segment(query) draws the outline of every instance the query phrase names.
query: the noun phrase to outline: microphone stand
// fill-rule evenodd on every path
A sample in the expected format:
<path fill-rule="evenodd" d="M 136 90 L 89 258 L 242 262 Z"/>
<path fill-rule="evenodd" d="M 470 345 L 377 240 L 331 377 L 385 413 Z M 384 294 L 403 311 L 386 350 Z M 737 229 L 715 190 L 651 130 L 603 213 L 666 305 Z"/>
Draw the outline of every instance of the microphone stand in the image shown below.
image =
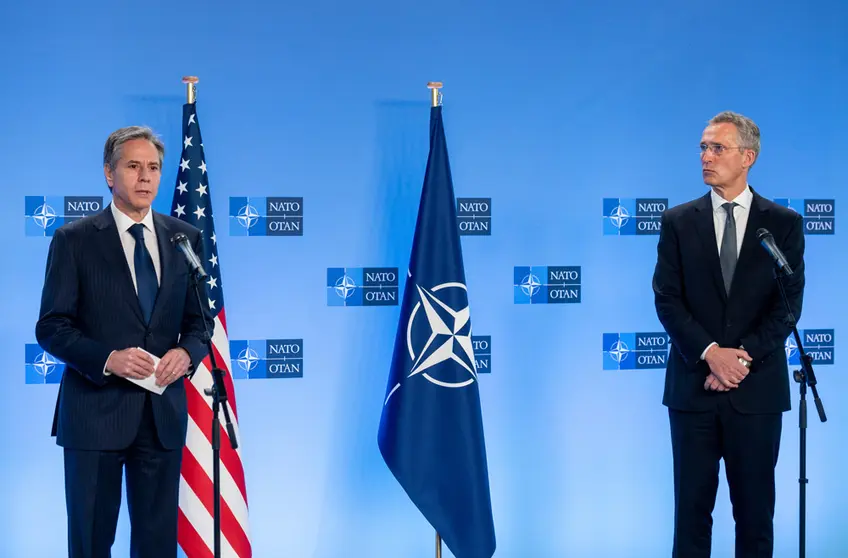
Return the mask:
<path fill-rule="evenodd" d="M 227 403 L 228 399 L 226 387 L 224 381 L 224 372 L 217 365 L 212 344 L 212 335 L 204 318 L 204 342 L 206 343 L 211 364 L 211 372 L 213 380 L 212 387 L 204 389 L 204 393 L 212 398 L 212 428 L 211 432 L 213 460 L 213 520 L 214 542 L 214 558 L 221 558 L 220 475 L 220 426 L 219 411 L 223 407 L 227 431 L 231 446 L 234 450 L 239 447 L 231 420 Z M 191 274 L 193 287 L 201 313 L 204 307 L 200 294 L 202 275 L 196 272 Z"/>
<path fill-rule="evenodd" d="M 773 271 L 786 308 L 788 322 L 791 326 L 800 356 L 801 368 L 794 371 L 793 376 L 796 382 L 799 383 L 800 395 L 799 415 L 800 445 L 799 496 L 800 505 L 799 530 L 799 558 L 805 558 L 806 522 L 806 486 L 808 482 L 806 475 L 806 440 L 807 418 L 807 404 L 806 400 L 807 386 L 811 388 L 816 408 L 821 422 L 826 422 L 827 420 L 823 406 L 817 391 L 817 382 L 812 363 L 812 358 L 804 350 L 802 341 L 796 326 L 796 321 L 790 306 L 783 282 L 785 278 L 783 267 Z"/>

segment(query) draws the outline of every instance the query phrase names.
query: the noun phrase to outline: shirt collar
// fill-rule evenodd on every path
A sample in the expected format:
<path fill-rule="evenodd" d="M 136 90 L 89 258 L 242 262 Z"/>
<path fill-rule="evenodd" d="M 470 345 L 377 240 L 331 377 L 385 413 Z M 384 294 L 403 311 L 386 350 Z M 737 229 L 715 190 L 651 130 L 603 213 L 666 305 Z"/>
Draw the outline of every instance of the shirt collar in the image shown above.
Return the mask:
<path fill-rule="evenodd" d="M 746 185 L 746 187 L 734 200 L 730 200 L 739 206 L 745 209 L 750 209 L 753 199 L 753 193 L 749 185 Z M 711 190 L 711 195 L 712 207 L 714 212 L 723 211 L 722 205 L 728 201 L 720 196 L 713 190 Z"/>
<path fill-rule="evenodd" d="M 116 207 L 114 201 L 110 203 L 111 211 L 117 225 L 119 232 L 123 233 L 128 231 L 136 222 Z M 141 222 L 150 232 L 155 232 L 153 224 L 153 212 L 151 207 Z"/>

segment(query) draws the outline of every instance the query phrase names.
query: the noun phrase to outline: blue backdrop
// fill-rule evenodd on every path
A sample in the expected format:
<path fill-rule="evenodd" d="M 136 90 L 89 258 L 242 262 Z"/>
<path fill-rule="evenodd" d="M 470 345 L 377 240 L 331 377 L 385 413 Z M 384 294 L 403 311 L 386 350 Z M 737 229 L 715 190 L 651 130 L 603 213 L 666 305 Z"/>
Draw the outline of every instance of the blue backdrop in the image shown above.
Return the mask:
<path fill-rule="evenodd" d="M 661 407 L 663 369 L 610 370 L 609 335 L 660 331 L 650 288 L 657 236 L 612 234 L 603 210 L 623 206 L 631 216 L 637 198 L 666 199 L 671 206 L 704 194 L 696 146 L 706 120 L 725 108 L 751 116 L 763 130 L 763 152 L 749 179 L 758 192 L 805 209 L 804 199 L 835 201 L 845 190 L 844 164 L 848 141 L 848 8 L 844 2 L 578 2 L 403 3 L 391 2 L 197 3 L 181 1 L 144 3 L 5 3 L 0 10 L 0 117 L 2 280 L 6 318 L 0 322 L 0 363 L 7 379 L 0 407 L 0 556 L 55 557 L 66 553 L 61 451 L 49 436 L 57 385 L 26 384 L 34 334 L 49 237 L 37 234 L 26 196 L 108 196 L 101 167 L 104 138 L 120 125 L 151 124 L 169 147 L 157 208 L 168 212 L 179 162 L 182 74 L 200 75 L 198 104 L 216 220 L 230 334 L 232 340 L 303 339 L 303 378 L 236 381 L 254 556 L 318 557 L 432 557 L 433 533 L 397 485 L 378 454 L 376 438 L 399 307 L 341 307 L 328 305 L 327 268 L 395 267 L 405 274 L 427 152 L 429 79 L 445 81 L 445 124 L 457 197 L 490 198 L 491 235 L 462 237 L 474 334 L 491 337 L 490 373 L 480 379 L 499 558 L 654 557 L 670 554 L 673 506 L 671 456 L 666 408 Z M 812 557 L 839 557 L 848 551 L 846 523 L 848 379 L 838 371 L 841 358 L 816 368 L 829 419 L 823 426 L 812 413 L 809 432 L 808 551 Z M 801 327 L 841 336 L 848 326 L 843 284 L 846 236 L 837 233 L 807 236 L 808 287 Z M 303 197 L 303 236 L 230 236 L 229 197 Z M 796 394 L 787 416 L 777 477 L 776 557 L 797 556 L 798 454 Z M 580 304 L 516 304 L 516 266 L 581 266 Z M 732 557 L 734 528 L 724 480 L 715 512 L 714 556 Z M 115 555 L 127 555 L 130 531 L 123 511 Z M 843 349 L 825 338 L 821 357 Z"/>

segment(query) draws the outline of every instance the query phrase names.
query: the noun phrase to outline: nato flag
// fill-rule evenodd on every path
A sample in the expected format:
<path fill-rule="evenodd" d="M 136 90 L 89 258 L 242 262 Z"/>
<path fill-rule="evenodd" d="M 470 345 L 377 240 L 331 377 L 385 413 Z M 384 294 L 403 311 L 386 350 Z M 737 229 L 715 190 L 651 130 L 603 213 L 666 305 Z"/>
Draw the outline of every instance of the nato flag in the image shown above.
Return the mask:
<path fill-rule="evenodd" d="M 391 366 L 378 435 L 378 444 L 385 462 L 407 494 L 457 558 L 491 558 L 496 548 L 479 390 L 471 337 L 471 324 L 454 195 L 442 118 L 442 106 L 431 107 L 429 154 Z"/>

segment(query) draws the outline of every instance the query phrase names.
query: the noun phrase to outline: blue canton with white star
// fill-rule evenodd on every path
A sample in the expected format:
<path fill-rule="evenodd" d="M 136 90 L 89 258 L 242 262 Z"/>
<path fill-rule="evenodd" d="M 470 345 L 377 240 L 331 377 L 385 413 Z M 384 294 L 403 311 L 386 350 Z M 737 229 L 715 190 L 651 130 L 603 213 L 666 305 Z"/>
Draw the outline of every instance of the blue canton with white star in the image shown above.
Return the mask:
<path fill-rule="evenodd" d="M 209 308 L 214 318 L 223 307 L 224 302 L 221 287 L 220 269 L 218 263 L 217 239 L 215 234 L 212 207 L 206 163 L 195 104 L 185 104 L 183 108 L 183 144 L 176 184 L 171 210 L 171 215 L 197 227 L 202 232 L 203 254 L 198 255 L 203 261 L 205 270 L 208 275 L 206 282 Z"/>

